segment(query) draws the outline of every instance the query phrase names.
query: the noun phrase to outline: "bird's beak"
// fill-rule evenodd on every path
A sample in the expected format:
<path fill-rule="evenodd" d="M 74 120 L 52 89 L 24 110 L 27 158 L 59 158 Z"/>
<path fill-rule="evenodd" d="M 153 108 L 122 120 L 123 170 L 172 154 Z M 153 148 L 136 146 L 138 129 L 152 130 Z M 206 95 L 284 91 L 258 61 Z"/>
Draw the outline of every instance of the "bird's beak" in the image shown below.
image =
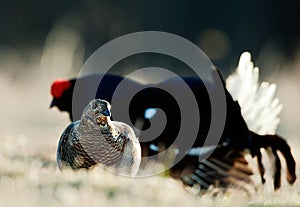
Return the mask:
<path fill-rule="evenodd" d="M 109 110 L 107 109 L 103 111 L 100 113 L 106 116 L 109 116 L 110 118 L 110 114 L 111 115 Z"/>
<path fill-rule="evenodd" d="M 56 103 L 54 99 L 53 99 L 50 105 L 50 109 L 51 108 L 57 105 L 56 104 Z"/>

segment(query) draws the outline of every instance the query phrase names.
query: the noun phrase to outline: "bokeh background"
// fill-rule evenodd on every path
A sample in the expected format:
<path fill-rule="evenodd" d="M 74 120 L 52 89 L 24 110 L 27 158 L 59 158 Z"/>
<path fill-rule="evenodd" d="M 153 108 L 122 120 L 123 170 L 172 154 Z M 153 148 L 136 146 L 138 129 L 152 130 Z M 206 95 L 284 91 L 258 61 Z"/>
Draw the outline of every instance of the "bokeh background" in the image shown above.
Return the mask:
<path fill-rule="evenodd" d="M 236 197 L 224 196 L 216 198 L 207 197 L 195 198 L 168 179 L 154 178 L 142 181 L 123 180 L 99 171 L 91 175 L 84 173 L 74 176 L 72 172 L 66 175 L 57 172 L 55 161 L 56 146 L 61 133 L 68 123 L 68 115 L 59 113 L 57 109 L 49 109 L 51 99 L 50 86 L 53 80 L 59 77 L 67 78 L 76 76 L 85 60 L 97 49 L 114 38 L 133 32 L 149 30 L 170 32 L 181 36 L 198 45 L 210 58 L 225 77 L 235 69 L 240 54 L 244 51 L 251 52 L 256 66 L 260 67 L 260 80 L 277 83 L 277 95 L 283 104 L 283 108 L 278 133 L 286 137 L 291 146 L 298 162 L 300 161 L 300 131 L 299 124 L 300 110 L 299 106 L 300 74 L 300 5 L 297 1 L 265 0 L 241 1 L 237 0 L 219 1 L 215 0 L 207 1 L 190 0 L 184 1 L 174 0 L 130 1 L 88 0 L 60 1 L 56 0 L 46 1 L 31 0 L 27 1 L 13 0 L 0 0 L 0 92 L 1 96 L 0 115 L 0 202 L 10 206 L 39 206 L 43 204 L 48 206 L 71 205 L 91 206 L 95 205 L 114 206 L 117 202 L 129 207 L 137 196 L 138 206 L 169 206 L 182 203 L 183 204 L 199 205 L 204 202 L 207 206 L 221 205 L 230 206 Z M 286 186 L 277 195 L 268 187 L 262 189 L 263 193 L 253 201 L 243 197 L 242 205 L 256 206 L 262 204 L 276 205 L 291 201 L 294 206 L 300 205 L 299 193 L 300 186 L 298 181 L 294 187 Z M 117 73 L 122 74 L 127 68 L 145 66 L 154 59 L 138 56 L 120 64 Z M 180 66 L 170 63 L 172 67 Z M 118 182 L 124 186 L 119 188 Z M 287 200 L 287 195 L 293 199 Z M 161 193 L 156 192 L 159 188 Z"/>

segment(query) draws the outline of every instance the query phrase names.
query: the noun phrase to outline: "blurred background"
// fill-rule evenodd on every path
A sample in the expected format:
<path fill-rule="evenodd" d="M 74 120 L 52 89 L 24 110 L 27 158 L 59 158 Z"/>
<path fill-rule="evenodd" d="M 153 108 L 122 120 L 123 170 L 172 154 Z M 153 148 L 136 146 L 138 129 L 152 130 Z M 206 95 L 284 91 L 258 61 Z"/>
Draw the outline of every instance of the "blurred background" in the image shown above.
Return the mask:
<path fill-rule="evenodd" d="M 164 31 L 176 34 L 188 39 L 201 47 L 214 62 L 218 66 L 224 70 L 228 70 L 234 66 L 241 52 L 248 49 L 253 55 L 258 65 L 263 66 L 270 64 L 270 59 L 275 59 L 276 63 L 271 64 L 272 66 L 286 60 L 292 60 L 295 56 L 297 51 L 300 31 L 299 24 L 299 6 L 297 1 L 265 0 L 244 1 L 230 0 L 225 2 L 216 0 L 206 1 L 189 0 L 185 1 L 171 0 L 160 1 L 156 0 L 148 1 L 110 1 L 106 0 L 94 1 L 90 0 L 60 1 L 56 0 L 46 1 L 31 0 L 26 2 L 1 0 L 1 27 L 0 42 L 3 49 L 18 49 L 20 56 L 29 61 L 28 51 L 43 47 L 49 38 L 50 33 L 54 28 L 59 26 L 76 31 L 84 45 L 84 57 L 87 57 L 103 44 L 115 38 L 132 32 L 150 30 Z"/>
<path fill-rule="evenodd" d="M 277 94 L 283 104 L 280 127 L 277 132 L 286 137 L 293 148 L 295 154 L 300 155 L 300 130 L 299 126 L 300 108 L 299 92 L 300 88 L 300 5 L 298 1 L 268 0 L 263 1 L 259 0 L 245 1 L 235 0 L 221 1 L 213 0 L 207 1 L 191 0 L 181 1 L 177 0 L 153 1 L 142 0 L 138 1 L 80 0 L 66 1 L 52 0 L 41 1 L 37 0 L 22 1 L 18 0 L 0 0 L 0 92 L 1 96 L 0 113 L 0 137 L 2 154 L 0 158 L 15 156 L 19 154 L 33 157 L 41 154 L 54 163 L 57 142 L 62 131 L 68 123 L 68 115 L 59 113 L 56 109 L 49 109 L 51 99 L 50 92 L 50 86 L 53 80 L 60 77 L 67 78 L 76 76 L 85 60 L 97 49 L 114 38 L 133 32 L 151 30 L 169 32 L 179 35 L 198 45 L 210 58 L 225 77 L 235 69 L 240 55 L 244 50 L 252 53 L 254 64 L 260 68 L 260 81 L 264 80 L 277 83 Z M 122 74 L 122 70 L 127 67 L 139 67 L 145 65 L 154 59 L 138 56 L 120 64 L 118 73 Z M 0 162 L 2 169 L 7 168 L 6 162 Z"/>
<path fill-rule="evenodd" d="M 299 113 L 297 96 L 300 85 L 298 81 L 300 62 L 299 44 L 300 34 L 300 4 L 296 1 L 267 0 L 241 1 L 237 0 L 221 1 L 206 1 L 190 0 L 184 1 L 170 0 L 160 1 L 156 0 L 148 1 L 110 1 L 106 0 L 94 1 L 90 0 L 60 1 L 56 0 L 46 1 L 31 0 L 26 2 L 15 0 L 0 0 L 0 7 L 0 75 L 2 87 L 2 93 L 7 95 L 16 93 L 15 99 L 25 105 L 24 107 L 29 107 L 35 102 L 45 110 L 50 99 L 49 89 L 52 81 L 58 77 L 71 77 L 76 76 L 85 60 L 97 49 L 114 38 L 133 32 L 150 30 L 170 32 L 186 38 L 199 46 L 211 59 L 225 77 L 235 69 L 240 54 L 244 51 L 251 52 L 255 65 L 260 67 L 260 79 L 278 83 L 278 95 L 285 106 L 282 115 L 284 126 L 280 128 L 287 136 L 300 133 L 298 122 Z M 156 58 L 148 55 L 147 58 L 138 55 L 134 58 L 129 58 L 118 65 L 118 73 L 122 74 L 123 68 L 145 66 Z M 10 114 L 2 116 L 1 130 L 9 132 L 11 124 L 9 117 L 16 113 L 14 107 Z M 10 99 L 4 98 L 1 105 L 1 111 L 9 112 L 7 107 L 12 106 Z M 175 64 L 179 71 L 181 65 Z M 27 116 L 19 116 L 17 120 L 21 119 Z M 30 113 L 31 107 L 25 112 Z M 34 116 L 41 116 L 36 112 Z"/>

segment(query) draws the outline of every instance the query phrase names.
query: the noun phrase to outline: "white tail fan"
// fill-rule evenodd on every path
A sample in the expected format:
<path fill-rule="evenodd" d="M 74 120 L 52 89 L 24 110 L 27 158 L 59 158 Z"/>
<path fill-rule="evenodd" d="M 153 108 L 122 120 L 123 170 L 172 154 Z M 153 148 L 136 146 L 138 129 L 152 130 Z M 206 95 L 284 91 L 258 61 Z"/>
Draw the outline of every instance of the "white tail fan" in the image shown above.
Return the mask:
<path fill-rule="evenodd" d="M 244 52 L 241 56 L 236 71 L 232 74 L 226 79 L 226 86 L 231 95 L 232 95 L 233 99 L 238 101 L 241 107 L 241 111 L 244 118 L 250 130 L 261 135 L 266 134 L 275 134 L 277 127 L 280 122 L 279 115 L 281 111 L 282 106 L 279 100 L 275 95 L 276 89 L 276 84 L 273 83 L 263 82 L 260 85 L 258 81 L 259 72 L 259 68 L 254 66 L 253 62 L 251 60 L 251 54 L 248 52 Z"/>

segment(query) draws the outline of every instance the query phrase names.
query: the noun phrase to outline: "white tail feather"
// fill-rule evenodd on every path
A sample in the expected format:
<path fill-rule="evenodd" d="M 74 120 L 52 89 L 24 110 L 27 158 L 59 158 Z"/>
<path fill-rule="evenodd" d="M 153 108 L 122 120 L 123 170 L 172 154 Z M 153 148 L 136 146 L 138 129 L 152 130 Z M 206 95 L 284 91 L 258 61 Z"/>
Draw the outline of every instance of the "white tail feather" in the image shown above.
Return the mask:
<path fill-rule="evenodd" d="M 275 95 L 276 89 L 276 84 L 273 83 L 263 82 L 260 85 L 258 81 L 259 73 L 259 68 L 254 66 L 253 62 L 251 60 L 251 54 L 248 52 L 243 52 L 241 56 L 236 71 L 232 74 L 226 79 L 226 86 L 231 95 L 232 95 L 233 99 L 238 101 L 241 107 L 241 111 L 244 118 L 250 130 L 251 130 L 259 134 L 274 134 L 280 122 L 279 115 L 281 111 L 282 106 L 279 100 Z"/>

